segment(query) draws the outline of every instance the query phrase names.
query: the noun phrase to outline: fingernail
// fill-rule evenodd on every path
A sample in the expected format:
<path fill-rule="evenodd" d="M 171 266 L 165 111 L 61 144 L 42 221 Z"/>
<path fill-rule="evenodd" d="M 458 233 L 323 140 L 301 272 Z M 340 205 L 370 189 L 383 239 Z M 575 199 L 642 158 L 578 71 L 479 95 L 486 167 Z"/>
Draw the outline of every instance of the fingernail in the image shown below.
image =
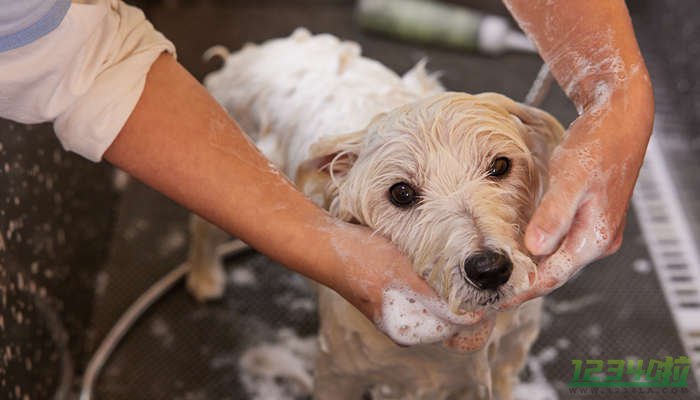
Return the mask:
<path fill-rule="evenodd" d="M 528 274 L 528 279 L 529 287 L 532 287 L 536 281 L 537 277 L 537 272 L 535 271 L 530 271 Z"/>
<path fill-rule="evenodd" d="M 454 318 L 451 322 L 459 324 L 471 325 L 480 322 L 484 315 L 484 310 L 479 310 L 468 312 L 462 315 L 457 318 Z"/>
<path fill-rule="evenodd" d="M 550 235 L 543 230 L 538 227 L 533 227 L 530 235 L 531 239 L 528 244 L 529 249 L 533 254 L 538 255 L 546 254 L 551 246 L 550 243 Z"/>
<path fill-rule="evenodd" d="M 483 310 L 479 310 L 475 312 L 472 315 L 474 322 L 478 322 L 484 317 L 485 313 L 485 311 Z"/>
<path fill-rule="evenodd" d="M 526 240 L 526 244 L 531 253 L 535 254 L 535 255 L 539 254 L 542 246 L 543 238 L 543 231 L 537 227 L 533 226 L 527 233 Z"/>

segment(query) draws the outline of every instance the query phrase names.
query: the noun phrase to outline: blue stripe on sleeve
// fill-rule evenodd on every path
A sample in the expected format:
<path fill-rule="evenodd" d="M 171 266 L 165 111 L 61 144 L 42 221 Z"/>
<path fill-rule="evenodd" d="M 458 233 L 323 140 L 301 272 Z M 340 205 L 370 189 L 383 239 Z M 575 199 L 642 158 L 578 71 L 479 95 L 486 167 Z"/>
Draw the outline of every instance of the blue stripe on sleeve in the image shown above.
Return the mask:
<path fill-rule="evenodd" d="M 71 4 L 71 0 L 57 0 L 53 7 L 39 20 L 30 26 L 22 30 L 9 35 L 0 36 L 0 52 L 11 50 L 28 44 L 40 38 L 54 30 L 61 22 L 64 18 Z"/>

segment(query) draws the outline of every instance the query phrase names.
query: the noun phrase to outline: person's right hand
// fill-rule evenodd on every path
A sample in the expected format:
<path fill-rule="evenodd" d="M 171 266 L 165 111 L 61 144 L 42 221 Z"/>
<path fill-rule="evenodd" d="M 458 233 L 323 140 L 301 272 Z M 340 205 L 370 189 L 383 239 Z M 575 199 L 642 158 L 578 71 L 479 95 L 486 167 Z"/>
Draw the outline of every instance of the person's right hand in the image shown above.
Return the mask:
<path fill-rule="evenodd" d="M 643 58 L 635 37 L 630 16 L 624 0 L 592 0 L 576 2 L 564 0 L 503 0 L 505 4 L 536 47 L 559 84 L 578 110 L 579 115 L 550 159 L 548 171 L 549 186 L 526 229 L 525 243 L 530 253 L 539 258 L 536 278 L 531 288 L 498 307 L 503 308 L 514 307 L 529 299 L 545 295 L 565 283 L 588 263 L 613 253 L 620 247 L 629 202 L 651 133 L 654 113 L 653 92 Z"/>
<path fill-rule="evenodd" d="M 569 129 L 564 140 L 556 150 L 550 162 L 549 179 L 550 185 L 526 230 L 525 243 L 532 254 L 539 259 L 536 280 L 530 289 L 500 307 L 514 307 L 529 299 L 546 295 L 562 285 L 589 263 L 612 254 L 621 246 L 628 207 L 651 133 L 654 113 L 653 95 L 647 74 L 641 74 L 629 80 L 597 107 L 584 112 Z"/>

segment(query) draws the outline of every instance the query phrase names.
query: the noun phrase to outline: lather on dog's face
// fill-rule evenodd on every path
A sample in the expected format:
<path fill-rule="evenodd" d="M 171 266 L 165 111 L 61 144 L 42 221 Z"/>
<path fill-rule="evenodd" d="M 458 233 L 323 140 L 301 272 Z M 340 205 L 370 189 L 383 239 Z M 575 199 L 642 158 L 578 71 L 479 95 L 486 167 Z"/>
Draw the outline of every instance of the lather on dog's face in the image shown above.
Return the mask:
<path fill-rule="evenodd" d="M 551 150 L 561 137 L 563 129 L 549 114 L 515 102 L 503 96 L 489 93 L 474 96 L 460 93 L 447 93 L 404 106 L 375 118 L 364 131 L 337 137 L 317 144 L 312 150 L 313 157 L 327 160 L 328 183 L 323 190 L 333 215 L 371 227 L 389 238 L 411 257 L 414 267 L 448 303 L 455 312 L 495 303 L 528 286 L 536 267 L 526 251 L 522 239 L 524 230 L 544 188 L 547 163 Z"/>

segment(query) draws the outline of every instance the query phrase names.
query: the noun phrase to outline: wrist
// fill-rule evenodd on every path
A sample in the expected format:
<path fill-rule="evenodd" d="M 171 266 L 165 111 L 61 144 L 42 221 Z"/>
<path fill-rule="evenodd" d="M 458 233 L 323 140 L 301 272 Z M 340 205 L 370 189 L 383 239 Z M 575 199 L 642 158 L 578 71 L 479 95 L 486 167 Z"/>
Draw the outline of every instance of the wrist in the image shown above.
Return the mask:
<path fill-rule="evenodd" d="M 348 223 L 330 216 L 325 210 L 317 209 L 306 215 L 298 226 L 302 229 L 298 236 L 299 240 L 295 246 L 296 250 L 294 265 L 287 265 L 298 272 L 319 283 L 340 292 L 348 284 L 348 280 L 358 276 L 357 270 L 365 256 L 359 249 L 363 242 L 371 247 L 371 238 L 366 228 Z"/>
<path fill-rule="evenodd" d="M 648 133 L 651 134 L 651 127 L 654 117 L 654 99 L 653 88 L 646 68 L 643 68 L 643 72 L 634 76 L 630 83 L 627 91 L 623 95 L 626 100 L 623 112 L 628 113 L 641 122 L 645 123 L 649 126 Z"/>
<path fill-rule="evenodd" d="M 590 130 L 593 125 L 606 128 L 604 134 L 619 133 L 632 136 L 636 138 L 649 140 L 654 117 L 654 101 L 653 90 L 645 68 L 643 73 L 633 74 L 629 79 L 613 82 L 609 80 L 603 81 L 588 81 L 587 85 L 595 88 L 588 91 L 588 95 L 585 102 L 576 103 L 580 111 L 580 116 L 572 126 L 582 129 Z"/>

